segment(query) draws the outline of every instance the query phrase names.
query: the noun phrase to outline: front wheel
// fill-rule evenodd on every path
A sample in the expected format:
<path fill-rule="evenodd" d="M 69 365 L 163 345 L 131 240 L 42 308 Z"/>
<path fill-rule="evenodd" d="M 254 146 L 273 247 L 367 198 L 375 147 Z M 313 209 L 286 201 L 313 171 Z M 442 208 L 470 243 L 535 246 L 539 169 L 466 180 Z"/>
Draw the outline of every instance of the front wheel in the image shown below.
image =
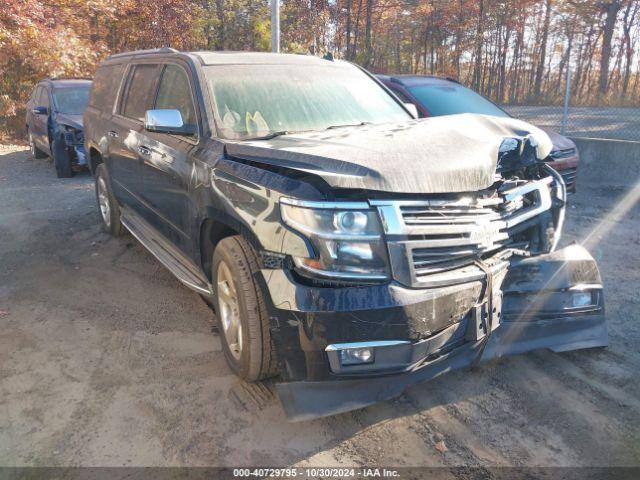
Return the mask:
<path fill-rule="evenodd" d="M 95 183 L 96 195 L 100 213 L 101 222 L 104 230 L 112 235 L 117 236 L 122 233 L 122 225 L 120 219 L 120 208 L 112 192 L 108 172 L 104 164 L 99 164 L 95 172 Z"/>
<path fill-rule="evenodd" d="M 216 312 L 223 351 L 228 365 L 238 376 L 247 381 L 256 381 L 272 376 L 276 373 L 275 355 L 270 335 L 268 314 L 262 292 L 254 277 L 259 270 L 256 255 L 248 242 L 239 235 L 222 239 L 214 251 L 212 266 L 212 278 L 214 285 Z"/>
<path fill-rule="evenodd" d="M 51 148 L 55 167 L 58 178 L 69 178 L 73 176 L 71 157 L 63 137 L 53 139 Z"/>

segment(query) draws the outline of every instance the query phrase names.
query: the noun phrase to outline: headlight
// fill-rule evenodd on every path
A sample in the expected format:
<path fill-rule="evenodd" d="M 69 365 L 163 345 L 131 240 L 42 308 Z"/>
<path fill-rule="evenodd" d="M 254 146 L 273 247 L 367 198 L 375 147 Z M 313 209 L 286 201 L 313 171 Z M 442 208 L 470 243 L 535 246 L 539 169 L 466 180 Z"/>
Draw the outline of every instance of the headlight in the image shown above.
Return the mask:
<path fill-rule="evenodd" d="M 63 127 L 64 129 L 64 133 L 65 141 L 68 146 L 78 143 L 80 143 L 81 139 L 78 131 L 72 127 L 65 125 Z"/>
<path fill-rule="evenodd" d="M 74 130 L 73 130 L 69 127 L 65 126 L 64 129 L 64 133 L 65 141 L 67 145 L 71 145 L 75 143 L 75 137 Z"/>
<path fill-rule="evenodd" d="M 365 203 L 353 202 L 304 202 L 286 198 L 280 198 L 281 213 L 284 223 L 307 238 L 313 246 L 315 255 L 309 258 L 295 257 L 294 261 L 297 268 L 301 273 L 311 276 L 335 279 L 350 279 L 385 280 L 389 278 L 387 256 L 380 223 L 376 212 Z"/>

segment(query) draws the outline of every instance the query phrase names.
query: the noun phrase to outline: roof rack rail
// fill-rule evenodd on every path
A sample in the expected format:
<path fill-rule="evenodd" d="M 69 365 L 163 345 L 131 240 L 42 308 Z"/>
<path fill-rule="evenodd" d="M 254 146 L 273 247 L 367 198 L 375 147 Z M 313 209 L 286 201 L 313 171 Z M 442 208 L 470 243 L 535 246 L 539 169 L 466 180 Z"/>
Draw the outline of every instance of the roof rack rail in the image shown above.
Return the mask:
<path fill-rule="evenodd" d="M 179 53 L 179 51 L 173 48 L 167 47 L 163 47 L 161 48 L 144 50 L 140 50 L 128 52 L 124 52 L 110 55 L 108 58 L 109 59 L 145 54 L 152 54 L 175 53 Z"/>
<path fill-rule="evenodd" d="M 44 80 L 49 81 L 72 80 L 88 80 L 92 81 L 94 79 L 91 77 L 48 77 Z"/>

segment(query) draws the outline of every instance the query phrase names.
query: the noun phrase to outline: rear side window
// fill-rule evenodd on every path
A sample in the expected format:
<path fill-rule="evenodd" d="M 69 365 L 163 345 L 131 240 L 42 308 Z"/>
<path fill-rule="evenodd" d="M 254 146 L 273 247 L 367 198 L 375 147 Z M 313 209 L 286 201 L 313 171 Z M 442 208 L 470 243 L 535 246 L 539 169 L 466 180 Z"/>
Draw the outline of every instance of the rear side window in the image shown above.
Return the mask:
<path fill-rule="evenodd" d="M 154 89 L 158 66 L 157 65 L 141 64 L 135 66 L 131 77 L 123 104 L 121 113 L 126 117 L 142 121 L 144 120 L 146 110 L 150 109 L 153 101 Z"/>
<path fill-rule="evenodd" d="M 40 88 L 39 86 L 35 88 L 30 98 L 34 103 L 37 103 L 39 99 L 39 97 L 41 90 L 41 86 Z"/>
<path fill-rule="evenodd" d="M 175 65 L 167 65 L 163 72 L 159 87 L 155 105 L 155 109 L 174 109 L 180 111 L 184 124 L 192 125 L 196 125 L 194 106 L 188 76 L 184 69 Z"/>
<path fill-rule="evenodd" d="M 44 106 L 49 107 L 50 105 L 49 97 L 47 89 L 45 87 L 41 87 L 40 95 L 39 96 L 37 102 L 39 107 L 40 106 Z"/>
<path fill-rule="evenodd" d="M 101 67 L 96 72 L 93 83 L 89 101 L 89 105 L 95 106 L 101 110 L 111 112 L 116 98 L 118 89 L 120 85 L 125 65 L 123 64 L 109 65 Z"/>

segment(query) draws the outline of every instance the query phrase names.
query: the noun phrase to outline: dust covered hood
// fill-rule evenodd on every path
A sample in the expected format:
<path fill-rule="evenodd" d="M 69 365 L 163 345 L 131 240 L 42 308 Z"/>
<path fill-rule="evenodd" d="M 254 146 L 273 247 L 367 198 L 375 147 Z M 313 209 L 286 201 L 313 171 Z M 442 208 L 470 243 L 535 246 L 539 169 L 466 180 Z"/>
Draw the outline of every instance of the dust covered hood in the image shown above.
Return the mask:
<path fill-rule="evenodd" d="M 308 172 L 320 176 L 331 186 L 337 188 L 362 189 L 400 193 L 447 193 L 479 191 L 494 184 L 499 148 L 504 138 L 530 136 L 535 146 L 538 159 L 545 159 L 553 147 L 546 132 L 518 119 L 469 114 L 462 114 L 417 120 L 394 124 L 367 125 L 285 135 L 267 140 L 229 141 L 225 146 L 230 157 Z"/>

